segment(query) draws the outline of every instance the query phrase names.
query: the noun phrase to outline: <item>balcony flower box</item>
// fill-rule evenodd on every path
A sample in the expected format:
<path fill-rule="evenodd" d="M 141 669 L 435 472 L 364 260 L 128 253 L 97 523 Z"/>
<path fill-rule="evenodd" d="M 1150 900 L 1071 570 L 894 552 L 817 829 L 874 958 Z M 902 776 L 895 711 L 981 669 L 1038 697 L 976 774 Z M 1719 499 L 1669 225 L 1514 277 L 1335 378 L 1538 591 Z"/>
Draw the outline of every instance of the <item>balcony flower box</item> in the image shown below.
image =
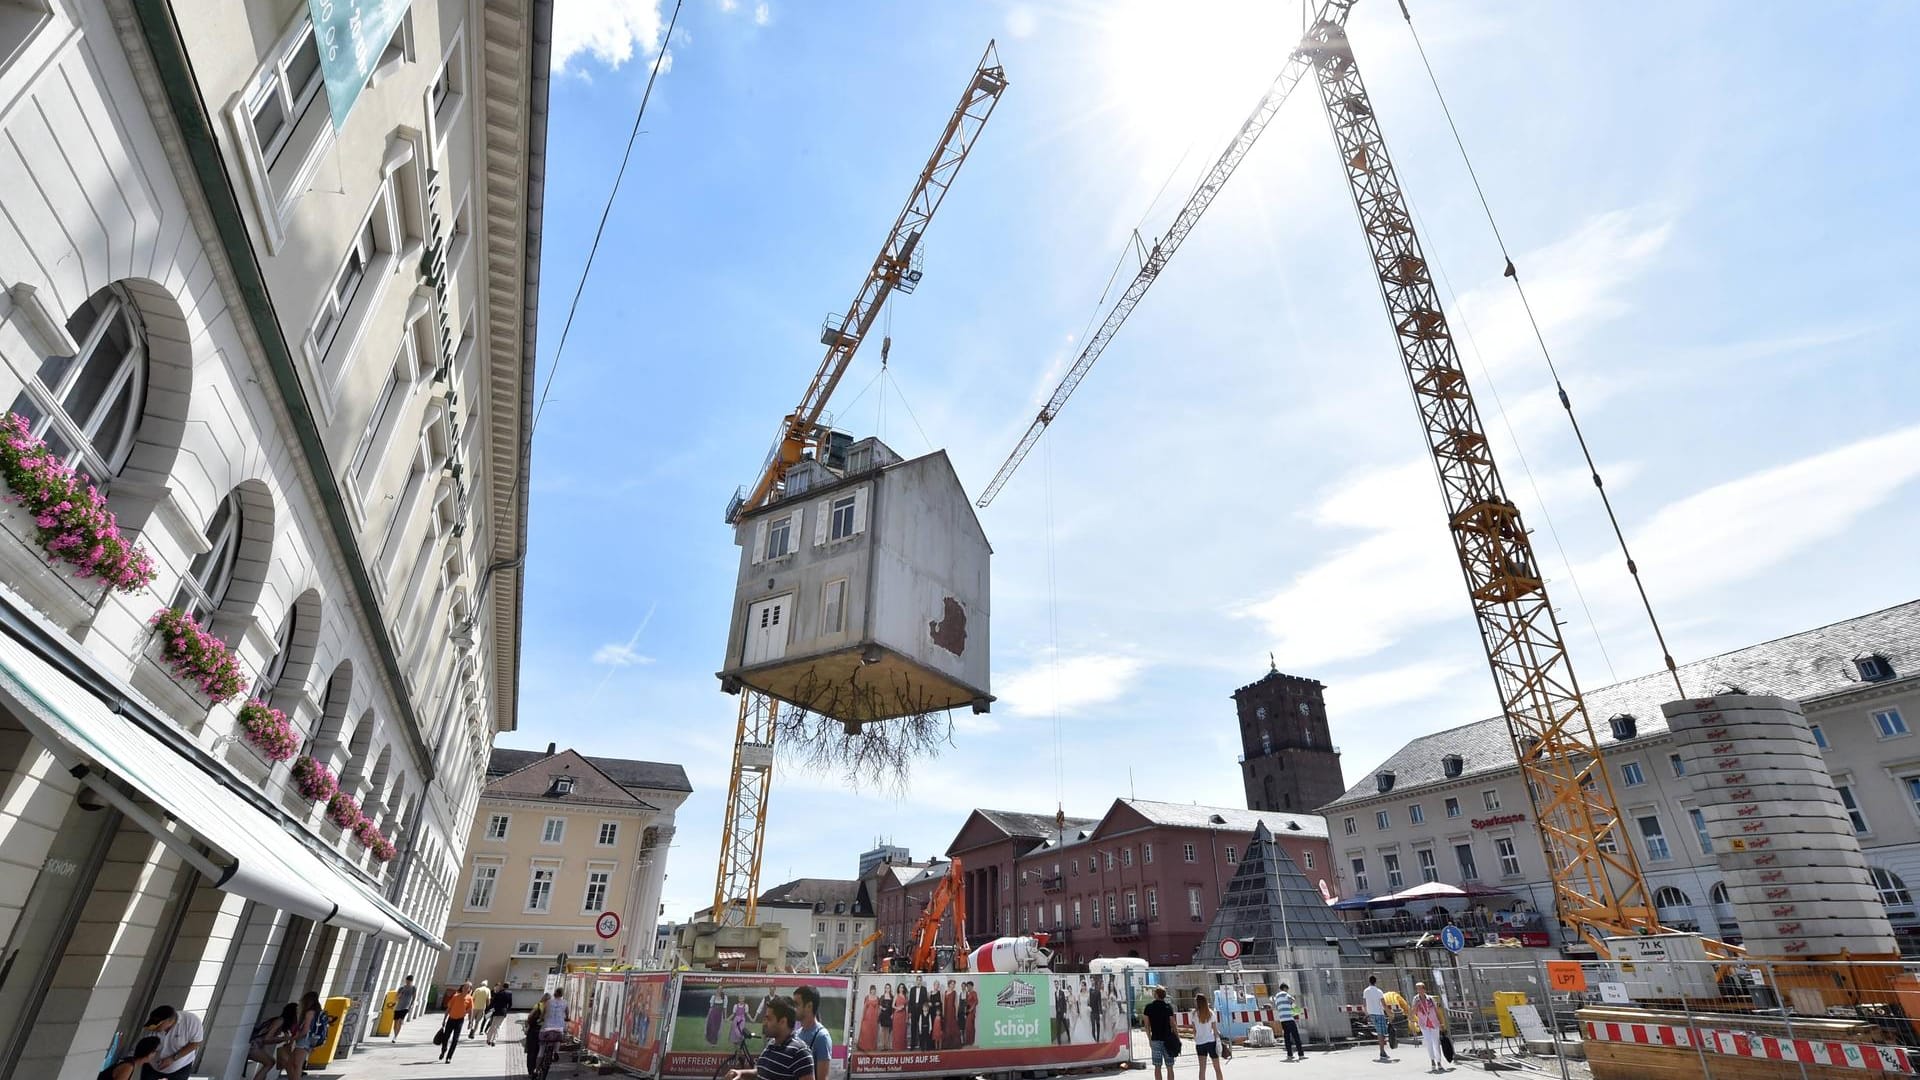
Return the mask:
<path fill-rule="evenodd" d="M 359 804 L 351 795 L 343 791 L 336 791 L 329 799 L 327 805 L 327 818 L 342 830 L 353 830 L 364 818 Z"/>
<path fill-rule="evenodd" d="M 375 842 L 369 846 L 372 855 L 375 860 L 382 863 L 390 862 L 397 853 L 396 845 L 382 835 L 376 838 Z"/>
<path fill-rule="evenodd" d="M 244 677 L 238 660 L 226 644 L 202 628 L 190 614 L 174 608 L 162 608 L 151 619 L 160 648 L 160 659 L 178 681 L 196 689 L 214 706 L 240 695 L 244 688 Z"/>
<path fill-rule="evenodd" d="M 238 710 L 237 726 L 243 738 L 269 762 L 276 763 L 288 761 L 297 755 L 303 742 L 302 734 L 286 717 L 282 711 L 271 707 L 256 699 L 249 699 Z"/>
<path fill-rule="evenodd" d="M 352 833 L 356 841 L 362 846 L 370 849 L 379 841 L 384 839 L 378 828 L 371 819 L 363 817 L 352 827 Z"/>
<path fill-rule="evenodd" d="M 301 756 L 294 761 L 290 769 L 295 790 L 308 801 L 318 803 L 330 801 L 338 789 L 337 780 L 330 768 L 310 756 Z"/>
<path fill-rule="evenodd" d="M 31 432 L 26 418 L 10 411 L 0 423 L 0 474 L 8 489 L 7 499 L 31 515 L 35 540 L 50 561 L 67 563 L 77 578 L 102 581 L 110 588 L 129 593 L 144 588 L 153 581 L 157 571 L 146 551 L 122 538 L 115 515 L 106 508 L 106 501 L 86 475 L 78 473 L 59 459 Z"/>

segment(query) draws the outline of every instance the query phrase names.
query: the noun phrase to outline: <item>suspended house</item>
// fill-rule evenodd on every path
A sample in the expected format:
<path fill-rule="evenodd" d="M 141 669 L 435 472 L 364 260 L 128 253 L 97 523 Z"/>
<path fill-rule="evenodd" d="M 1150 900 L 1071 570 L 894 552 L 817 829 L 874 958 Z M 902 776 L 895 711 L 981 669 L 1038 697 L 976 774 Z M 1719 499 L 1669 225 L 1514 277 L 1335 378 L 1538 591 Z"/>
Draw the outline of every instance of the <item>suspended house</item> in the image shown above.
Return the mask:
<path fill-rule="evenodd" d="M 750 688 L 856 729 L 865 724 L 963 706 L 986 713 L 992 700 L 989 690 L 989 542 L 944 451 L 905 461 L 875 438 L 836 448 L 829 462 L 808 459 L 789 471 L 781 498 L 736 518 L 736 540 L 742 551 L 726 659 L 719 677 L 728 693 Z"/>

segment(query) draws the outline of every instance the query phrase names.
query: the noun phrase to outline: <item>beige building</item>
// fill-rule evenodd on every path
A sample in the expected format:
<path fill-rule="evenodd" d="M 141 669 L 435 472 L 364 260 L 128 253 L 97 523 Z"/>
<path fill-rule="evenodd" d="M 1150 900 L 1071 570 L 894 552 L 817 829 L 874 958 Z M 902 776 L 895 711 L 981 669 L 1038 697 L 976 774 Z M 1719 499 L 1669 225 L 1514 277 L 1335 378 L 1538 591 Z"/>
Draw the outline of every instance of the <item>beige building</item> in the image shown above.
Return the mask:
<path fill-rule="evenodd" d="M 1545 948 L 1574 944 L 1553 915 L 1553 895 L 1541 844 L 1504 720 L 1496 717 L 1422 736 L 1387 759 L 1321 812 L 1327 817 L 1342 897 L 1387 895 L 1429 880 L 1498 891 L 1485 896 L 1435 906 L 1458 910 L 1452 920 L 1475 934 L 1494 933 Z M 1680 676 L 1688 691 L 1773 695 L 1797 700 L 1808 717 L 1905 953 L 1920 953 L 1920 921 L 1911 883 L 1920 883 L 1920 741 L 1913 738 L 1920 716 L 1920 600 L 1680 666 Z M 1663 672 L 1588 691 L 1585 696 L 1625 824 L 1663 924 L 1737 942 L 1741 939 L 1705 827 L 1659 704 L 1676 698 L 1671 680 Z M 1403 943 L 1429 927 L 1425 908 L 1403 914 L 1374 911 L 1360 923 L 1363 941 L 1377 948 Z"/>
<path fill-rule="evenodd" d="M 494 734 L 515 728 L 551 0 L 448 0 L 329 6 L 333 22 L 316 27 L 303 0 L 0 0 L 0 349 L 0 398 L 19 427 L 7 442 L 9 503 L 0 509 L 0 1077 L 92 1077 L 111 1042 L 163 1002 L 204 1016 L 209 1038 L 194 1075 L 237 1077 L 253 1021 L 309 989 L 365 1002 L 407 973 L 433 972 Z M 92 484 L 105 514 L 46 525 L 28 511 Z M 363 1008 L 342 1029 L 351 1044 L 371 1021 Z"/>
<path fill-rule="evenodd" d="M 692 791 L 682 766 L 584 755 L 550 744 L 544 752 L 495 748 L 467 846 L 461 891 L 446 932 L 451 951 L 439 969 L 441 984 L 484 980 L 517 988 L 538 988 L 560 957 L 642 967 L 655 962 L 657 925 L 675 812 Z"/>

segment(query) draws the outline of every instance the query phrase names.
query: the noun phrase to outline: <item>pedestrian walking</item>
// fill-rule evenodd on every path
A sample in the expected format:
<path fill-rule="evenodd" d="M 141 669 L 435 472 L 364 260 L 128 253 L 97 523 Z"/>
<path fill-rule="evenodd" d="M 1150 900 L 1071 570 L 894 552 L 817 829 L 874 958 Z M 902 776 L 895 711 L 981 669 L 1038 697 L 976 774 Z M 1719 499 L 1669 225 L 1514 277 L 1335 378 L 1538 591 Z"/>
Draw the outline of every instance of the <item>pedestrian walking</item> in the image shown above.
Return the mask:
<path fill-rule="evenodd" d="M 146 1034 L 160 1037 L 160 1045 L 152 1059 L 143 1064 L 141 1074 L 144 1080 L 185 1080 L 198 1057 L 205 1040 L 204 1024 L 197 1015 L 164 1005 L 153 1009 L 144 1028 Z"/>
<path fill-rule="evenodd" d="M 1444 1027 L 1444 1020 L 1436 1000 L 1428 994 L 1425 982 L 1416 982 L 1411 1013 L 1430 1060 L 1430 1073 L 1443 1073 L 1447 1071 L 1441 1046 L 1441 1038 Z"/>
<path fill-rule="evenodd" d="M 1387 1054 L 1388 1046 L 1389 1022 L 1386 1012 L 1385 993 L 1379 988 L 1376 976 L 1368 976 L 1368 984 L 1362 993 L 1365 1011 L 1369 1017 L 1377 1037 L 1379 1054 L 1376 1060 L 1380 1062 L 1390 1062 L 1394 1060 Z"/>
<path fill-rule="evenodd" d="M 417 988 L 412 975 L 406 975 L 397 991 L 393 1017 L 391 1042 L 396 1042 L 402 1026 L 408 1016 L 412 1013 L 417 995 Z"/>
<path fill-rule="evenodd" d="M 813 1080 L 828 1080 L 832 1054 L 832 1042 L 830 1032 L 817 1016 L 820 997 L 818 990 L 811 986 L 803 985 L 796 988 L 792 997 L 795 1008 L 796 1037 L 807 1045 L 814 1062 Z"/>
<path fill-rule="evenodd" d="M 446 1012 L 443 1024 L 434 1040 L 441 1045 L 437 1060 L 450 1062 L 473 1007 L 472 987 L 470 982 L 463 982 L 448 997 L 445 1003 Z"/>
<path fill-rule="evenodd" d="M 288 1002 L 278 1015 L 269 1017 L 256 1024 L 249 1038 L 247 1062 L 259 1065 L 252 1080 L 264 1080 L 276 1068 L 282 1068 L 287 1046 L 291 1042 L 299 1014 L 298 1003 Z"/>
<path fill-rule="evenodd" d="M 321 1006 L 318 992 L 308 991 L 301 998 L 291 1040 L 286 1046 L 281 1067 L 289 1080 L 301 1080 L 311 1050 L 324 1042 L 332 1018 Z"/>
<path fill-rule="evenodd" d="M 1166 1067 L 1166 1080 L 1173 1080 L 1173 1067 L 1179 1051 L 1179 1041 L 1173 1027 L 1174 1010 L 1165 1000 L 1165 988 L 1157 985 L 1153 989 L 1153 999 L 1142 1010 L 1147 1022 L 1155 1080 L 1162 1080 L 1162 1065 Z"/>
<path fill-rule="evenodd" d="M 1218 1020 L 1205 992 L 1195 993 L 1194 1008 L 1194 1047 L 1199 1070 L 1199 1080 L 1206 1080 L 1208 1060 L 1212 1061 L 1215 1080 L 1224 1080 L 1220 1062 L 1220 1040 Z"/>
<path fill-rule="evenodd" d="M 471 1039 L 478 1035 L 483 1025 L 487 1022 L 492 990 L 488 982 L 484 978 L 472 992 L 473 1008 L 469 1015 L 469 1024 L 466 1036 Z"/>
<path fill-rule="evenodd" d="M 486 1045 L 495 1046 L 498 1032 L 513 1005 L 513 996 L 510 988 L 503 984 L 501 988 L 494 991 L 490 999 L 489 1008 L 490 1015 L 487 1022 L 486 1035 Z"/>
<path fill-rule="evenodd" d="M 1409 1015 L 1410 1007 L 1406 998 L 1396 989 L 1387 989 L 1382 997 L 1386 1007 L 1389 1021 L 1388 1042 L 1389 1049 L 1395 1049 L 1398 1045 L 1397 1032 L 1400 1025 L 1404 1023 Z"/>
<path fill-rule="evenodd" d="M 1281 1025 L 1283 1040 L 1288 1061 L 1296 1060 L 1296 1054 L 1300 1060 L 1304 1060 L 1305 1054 L 1296 1018 L 1299 1011 L 1287 983 L 1279 983 L 1277 994 L 1273 995 L 1272 1003 L 1277 1023 Z"/>
<path fill-rule="evenodd" d="M 130 1054 L 125 1054 L 98 1074 L 97 1080 L 137 1080 L 145 1068 L 149 1066 L 159 1051 L 161 1044 L 161 1037 L 150 1035 L 137 1040 Z"/>
<path fill-rule="evenodd" d="M 792 999 L 779 995 L 775 995 L 765 1000 L 760 1018 L 765 1038 L 764 1046 L 754 1068 L 730 1070 L 726 1075 L 726 1080 L 812 1080 L 816 1075 L 816 1064 L 806 1041 L 799 1037 L 797 1021 L 798 1011 Z"/>
<path fill-rule="evenodd" d="M 523 1024 L 523 1039 L 527 1063 L 527 1072 L 531 1076 L 537 1063 L 539 1035 L 542 1029 L 546 1010 L 552 998 L 551 993 L 544 993 L 529 1012 Z"/>

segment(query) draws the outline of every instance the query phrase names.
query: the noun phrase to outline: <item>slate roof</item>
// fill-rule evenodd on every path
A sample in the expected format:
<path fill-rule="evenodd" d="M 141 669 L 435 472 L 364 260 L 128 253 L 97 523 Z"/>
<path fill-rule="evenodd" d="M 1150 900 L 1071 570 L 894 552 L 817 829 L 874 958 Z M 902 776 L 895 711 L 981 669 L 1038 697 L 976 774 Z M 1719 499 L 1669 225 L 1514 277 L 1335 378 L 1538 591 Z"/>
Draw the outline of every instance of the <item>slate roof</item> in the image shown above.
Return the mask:
<path fill-rule="evenodd" d="M 1871 613 L 1679 666 L 1682 683 L 1690 693 L 1705 695 L 1738 691 L 1806 700 L 1863 689 L 1854 659 L 1875 653 L 1889 660 L 1897 679 L 1920 676 L 1920 599 Z M 1325 810 L 1380 798 L 1376 778 L 1383 770 L 1395 773 L 1391 799 L 1410 789 L 1446 781 L 1441 758 L 1456 753 L 1463 758 L 1462 780 L 1515 767 L 1515 759 L 1504 717 L 1496 717 L 1416 738 L 1367 774 Z M 1636 739 L 1667 731 L 1660 705 L 1675 698 L 1672 682 L 1664 671 L 1587 692 L 1584 699 L 1602 748 L 1614 742 L 1607 721 L 1623 712 L 1636 718 Z"/>
<path fill-rule="evenodd" d="M 847 906 L 839 913 L 862 916 L 871 914 L 860 901 L 860 881 L 849 879 L 802 878 L 793 880 L 763 891 L 759 898 L 759 903 L 788 905 L 809 904 L 816 910 L 833 911 L 835 903 L 843 903 Z"/>
<path fill-rule="evenodd" d="M 1122 799 L 1118 801 L 1126 804 L 1155 824 L 1170 827 L 1205 829 L 1250 834 L 1263 824 L 1275 836 L 1326 838 L 1329 834 L 1325 818 L 1319 816 L 1162 802 L 1136 799 Z M 1214 822 L 1215 816 L 1224 820 Z"/>
<path fill-rule="evenodd" d="M 540 799 L 557 805 L 606 806 L 634 809 L 658 809 L 619 784 L 574 751 L 566 750 L 553 755 L 542 755 L 519 770 L 495 778 L 486 784 L 484 792 L 487 796 L 503 798 Z M 557 792 L 555 781 L 560 776 L 572 777 L 573 782 L 570 790 L 564 793 Z"/>
<path fill-rule="evenodd" d="M 984 809 L 978 809 L 978 813 L 996 827 L 1011 837 L 1026 837 L 1044 839 L 1054 838 L 1057 831 L 1055 815 Z M 1098 823 L 1097 819 L 1070 817 L 1065 818 L 1065 832 L 1070 835 L 1083 829 L 1090 830 Z"/>
<path fill-rule="evenodd" d="M 622 787 L 685 792 L 692 792 L 684 767 L 674 764 L 614 758 L 586 757 L 586 760 Z M 490 754 L 487 775 L 488 780 L 524 769 L 529 765 L 550 755 L 552 751 L 522 750 L 495 747 Z"/>

